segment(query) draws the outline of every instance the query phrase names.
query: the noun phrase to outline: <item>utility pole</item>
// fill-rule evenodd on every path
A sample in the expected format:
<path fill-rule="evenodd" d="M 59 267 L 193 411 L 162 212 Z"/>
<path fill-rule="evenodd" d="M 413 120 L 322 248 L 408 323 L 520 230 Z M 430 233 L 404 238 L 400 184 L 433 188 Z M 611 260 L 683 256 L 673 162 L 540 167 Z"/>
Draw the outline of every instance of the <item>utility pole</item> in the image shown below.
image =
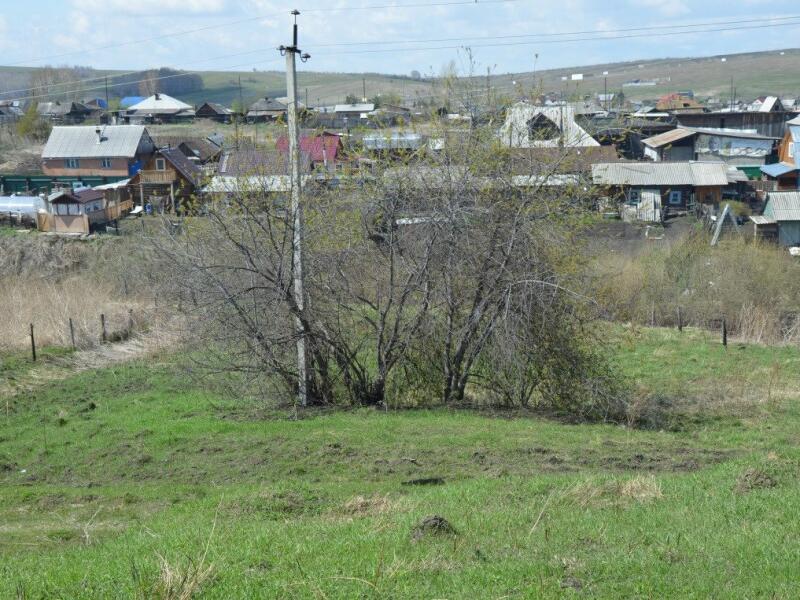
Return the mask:
<path fill-rule="evenodd" d="M 309 107 L 309 100 L 308 89 L 306 86 L 305 91 L 305 106 L 307 110 Z"/>
<path fill-rule="evenodd" d="M 294 18 L 292 45 L 288 47 L 282 46 L 278 49 L 286 58 L 286 69 L 288 104 L 288 133 L 291 180 L 291 207 L 293 236 L 292 249 L 293 281 L 293 296 L 297 310 L 302 313 L 305 306 L 302 245 L 303 241 L 303 219 L 301 198 L 302 184 L 300 169 L 299 136 L 297 112 L 296 55 L 300 55 L 301 62 L 305 62 L 310 58 L 309 54 L 302 53 L 298 46 L 298 34 L 297 17 L 300 13 L 297 9 L 291 12 Z M 308 365 L 305 332 L 299 315 L 296 319 L 298 378 L 298 403 L 304 408 L 308 403 Z"/>
<path fill-rule="evenodd" d="M 367 101 L 366 88 L 366 78 L 362 78 L 362 99 L 365 103 Z"/>
<path fill-rule="evenodd" d="M 108 110 L 109 106 L 109 99 L 108 84 L 108 80 L 107 75 L 104 79 L 105 85 L 105 92 L 106 110 Z"/>

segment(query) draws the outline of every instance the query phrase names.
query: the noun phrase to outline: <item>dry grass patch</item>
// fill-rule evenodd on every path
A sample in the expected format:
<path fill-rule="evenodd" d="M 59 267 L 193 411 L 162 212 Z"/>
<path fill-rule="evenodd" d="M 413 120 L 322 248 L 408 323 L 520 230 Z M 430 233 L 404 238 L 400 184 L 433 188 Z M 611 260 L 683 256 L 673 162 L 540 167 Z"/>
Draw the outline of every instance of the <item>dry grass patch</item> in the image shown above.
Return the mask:
<path fill-rule="evenodd" d="M 600 482 L 593 479 L 580 483 L 568 489 L 565 493 L 565 498 L 584 508 L 614 506 L 625 506 L 633 504 L 642 504 L 663 498 L 663 493 L 659 481 L 652 475 L 636 476 L 630 479 L 605 481 Z"/>
<path fill-rule="evenodd" d="M 358 495 L 345 502 L 335 513 L 342 515 L 348 518 L 358 518 L 376 516 L 398 512 L 398 502 L 391 500 L 388 495 L 375 494 L 371 496 Z"/>

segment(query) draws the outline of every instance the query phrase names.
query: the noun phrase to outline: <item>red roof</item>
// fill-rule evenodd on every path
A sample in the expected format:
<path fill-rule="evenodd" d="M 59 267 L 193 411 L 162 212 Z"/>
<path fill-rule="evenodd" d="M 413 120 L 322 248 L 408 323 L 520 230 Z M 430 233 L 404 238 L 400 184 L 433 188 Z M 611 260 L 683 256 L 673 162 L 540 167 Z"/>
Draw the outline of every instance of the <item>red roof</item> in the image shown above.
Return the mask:
<path fill-rule="evenodd" d="M 327 161 L 335 161 L 341 144 L 339 134 L 323 133 L 324 134 L 311 136 L 303 134 L 300 138 L 300 149 L 302 153 L 307 155 L 311 161 L 319 163 Z M 277 140 L 276 146 L 278 151 L 282 153 L 288 153 L 288 137 L 284 135 Z"/>

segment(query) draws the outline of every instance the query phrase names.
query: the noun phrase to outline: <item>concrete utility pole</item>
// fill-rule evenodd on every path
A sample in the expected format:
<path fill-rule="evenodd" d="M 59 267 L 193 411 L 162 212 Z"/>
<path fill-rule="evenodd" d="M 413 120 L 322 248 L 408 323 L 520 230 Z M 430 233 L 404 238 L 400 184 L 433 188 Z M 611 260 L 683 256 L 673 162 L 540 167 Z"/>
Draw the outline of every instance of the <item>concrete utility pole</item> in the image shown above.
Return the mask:
<path fill-rule="evenodd" d="M 301 61 L 305 62 L 310 58 L 310 54 L 303 54 L 298 46 L 298 34 L 297 17 L 300 11 L 294 10 L 290 13 L 294 16 L 293 35 L 293 43 L 290 47 L 282 46 L 278 49 L 286 58 L 286 67 L 288 106 L 288 128 L 289 156 L 291 176 L 291 207 L 293 234 L 292 255 L 293 273 L 293 293 L 296 306 L 302 312 L 305 305 L 302 244 L 303 240 L 303 219 L 301 198 L 302 184 L 300 169 L 299 134 L 297 115 L 296 55 L 300 56 Z M 305 332 L 299 316 L 296 320 L 298 375 L 298 401 L 301 406 L 308 406 L 308 364 Z"/>

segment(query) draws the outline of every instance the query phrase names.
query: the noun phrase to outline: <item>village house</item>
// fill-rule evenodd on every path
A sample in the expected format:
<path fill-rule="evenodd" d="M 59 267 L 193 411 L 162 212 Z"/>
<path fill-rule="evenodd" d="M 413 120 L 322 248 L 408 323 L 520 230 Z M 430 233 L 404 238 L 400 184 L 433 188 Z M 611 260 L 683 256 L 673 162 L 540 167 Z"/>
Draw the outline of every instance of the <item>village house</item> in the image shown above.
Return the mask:
<path fill-rule="evenodd" d="M 105 190 L 96 188 L 86 188 L 78 191 L 64 190 L 59 190 L 52 193 L 48 198 L 49 211 L 37 213 L 37 226 L 40 231 L 67 234 L 86 235 L 103 227 L 108 224 L 117 220 L 130 208 L 130 203 L 122 202 L 115 199 L 107 199 Z"/>
<path fill-rule="evenodd" d="M 200 165 L 204 165 L 215 162 L 219 158 L 223 148 L 209 137 L 200 137 L 158 134 L 151 136 L 157 148 L 177 148 L 190 160 Z"/>
<path fill-rule="evenodd" d="M 145 127 L 133 125 L 119 125 L 117 126 L 76 126 L 72 127 L 58 126 L 53 128 L 42 154 L 42 169 L 45 175 L 78 177 L 86 176 L 129 177 L 136 173 L 143 163 L 154 151 L 154 144 Z"/>
<path fill-rule="evenodd" d="M 509 147 L 520 148 L 556 148 L 563 147 L 574 148 L 597 147 L 601 145 L 576 122 L 574 109 L 570 106 L 536 106 L 520 101 L 509 109 L 499 134 L 501 143 Z"/>
<path fill-rule="evenodd" d="M 615 146 L 603 146 L 580 148 L 512 148 L 507 150 L 503 157 L 504 166 L 510 171 L 512 184 L 516 187 L 527 188 L 537 188 L 542 186 L 553 187 L 585 183 L 592 186 L 592 166 L 595 164 L 619 162 L 619 158 Z M 505 172 L 505 168 L 500 169 Z"/>
<path fill-rule="evenodd" d="M 698 129 L 721 129 L 753 131 L 762 136 L 774 138 L 782 138 L 786 130 L 786 122 L 797 115 L 791 112 L 756 112 L 740 110 L 728 111 L 698 113 L 680 113 L 675 115 L 678 125 L 682 127 Z"/>
<path fill-rule="evenodd" d="M 210 120 L 221 123 L 231 123 L 234 116 L 234 111 L 220 104 L 212 102 L 204 102 L 196 111 L 196 117 Z"/>
<path fill-rule="evenodd" d="M 593 185 L 606 189 L 610 198 L 622 202 L 623 217 L 631 220 L 662 221 L 667 217 L 669 212 L 683 212 L 691 209 L 698 203 L 714 205 L 721 201 L 723 189 L 729 185 L 728 166 L 721 162 L 665 162 L 659 163 L 637 162 L 598 163 L 592 166 Z"/>
<path fill-rule="evenodd" d="M 749 167 L 757 172 L 759 167 L 767 162 L 773 154 L 778 140 L 751 132 L 732 130 L 678 128 L 643 140 L 644 152 L 645 157 L 656 162 L 669 161 L 720 161 L 732 166 Z"/>
<path fill-rule="evenodd" d="M 67 124 L 78 124 L 84 122 L 92 113 L 91 109 L 78 102 L 67 102 L 55 101 L 39 103 L 36 107 L 37 112 L 41 117 L 49 120 L 54 123 Z"/>
<path fill-rule="evenodd" d="M 762 215 L 749 217 L 755 226 L 755 237 L 762 240 L 775 241 L 781 246 L 790 247 L 800 247 L 800 191 L 791 192 L 770 192 Z"/>
<path fill-rule="evenodd" d="M 225 149 L 217 166 L 217 172 L 202 190 L 203 195 L 214 201 L 230 196 L 255 194 L 282 197 L 291 190 L 291 178 L 289 172 L 288 155 L 277 151 L 266 151 L 252 147 Z M 304 152 L 300 152 L 300 171 L 305 183 L 309 181 L 311 169 L 309 155 Z"/>
<path fill-rule="evenodd" d="M 202 170 L 177 148 L 161 148 L 147 161 L 139 172 L 132 177 L 128 185 L 132 196 L 138 205 L 146 208 L 148 204 L 153 212 L 162 212 L 181 213 L 188 209 L 197 191 L 202 185 L 204 178 Z"/>
<path fill-rule="evenodd" d="M 762 166 L 761 170 L 766 180 L 774 182 L 777 191 L 790 191 L 800 189 L 800 179 L 797 175 L 800 171 L 800 157 L 797 152 L 800 148 L 800 116 L 786 122 L 787 130 L 778 148 L 778 162 Z"/>
<path fill-rule="evenodd" d="M 342 141 L 340 135 L 333 133 L 324 132 L 318 135 L 304 134 L 300 136 L 299 145 L 301 154 L 307 156 L 310 163 L 310 169 L 315 172 L 321 172 L 332 174 L 342 171 L 344 166 Z M 283 156 L 288 156 L 289 148 L 289 141 L 287 135 L 281 135 L 276 142 L 276 148 Z"/>
<path fill-rule="evenodd" d="M 694 98 L 678 93 L 673 93 L 661 97 L 656 104 L 655 110 L 672 114 L 695 113 L 700 113 L 704 112 L 704 108 Z"/>
<path fill-rule="evenodd" d="M 124 117 L 127 122 L 135 124 L 152 123 L 173 123 L 193 120 L 195 113 L 193 107 L 177 99 L 162 93 L 155 94 L 128 108 Z"/>
<path fill-rule="evenodd" d="M 764 113 L 775 112 L 786 112 L 786 109 L 780 99 L 775 96 L 763 96 L 756 99 L 754 102 L 747 106 L 747 111 L 752 112 L 760 112 Z"/>
<path fill-rule="evenodd" d="M 246 117 L 248 123 L 268 122 L 281 118 L 285 118 L 287 114 L 288 108 L 287 104 L 276 99 L 272 99 L 267 96 L 258 100 L 249 107 Z"/>

